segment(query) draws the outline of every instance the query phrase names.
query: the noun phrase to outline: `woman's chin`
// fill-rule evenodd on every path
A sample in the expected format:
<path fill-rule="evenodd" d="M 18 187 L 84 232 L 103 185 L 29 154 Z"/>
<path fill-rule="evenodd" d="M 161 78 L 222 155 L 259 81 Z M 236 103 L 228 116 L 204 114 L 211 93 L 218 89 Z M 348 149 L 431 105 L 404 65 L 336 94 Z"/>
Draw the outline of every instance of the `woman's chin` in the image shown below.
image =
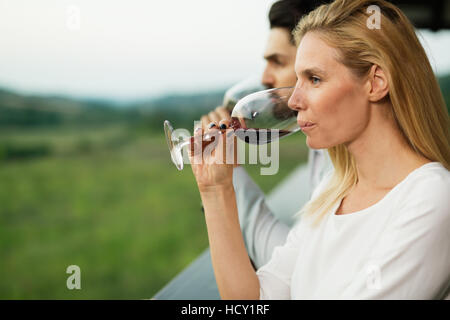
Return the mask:
<path fill-rule="evenodd" d="M 314 140 L 316 139 L 311 139 L 311 137 L 309 136 L 307 136 L 306 141 L 307 146 L 312 149 L 319 149 L 318 144 L 317 146 L 317 141 Z"/>
<path fill-rule="evenodd" d="M 329 144 L 319 141 L 316 139 L 314 139 L 309 136 L 307 136 L 306 141 L 307 146 L 311 149 L 325 149 L 331 147 Z"/>

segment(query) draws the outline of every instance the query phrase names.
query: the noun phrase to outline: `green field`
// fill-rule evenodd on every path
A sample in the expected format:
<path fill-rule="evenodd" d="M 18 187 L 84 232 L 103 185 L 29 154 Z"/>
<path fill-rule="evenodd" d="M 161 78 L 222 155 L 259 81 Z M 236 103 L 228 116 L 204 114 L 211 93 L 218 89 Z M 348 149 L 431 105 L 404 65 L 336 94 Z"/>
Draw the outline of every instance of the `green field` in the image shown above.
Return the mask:
<path fill-rule="evenodd" d="M 163 135 L 135 129 L 125 125 L 100 127 L 57 127 L 53 129 L 6 129 L 0 132 L 0 151 L 0 193 L 0 273 L 0 299 L 142 299 L 151 297 L 208 246 L 206 229 L 201 210 L 200 197 L 189 165 L 180 173 L 171 162 Z M 260 176 L 258 165 L 246 166 L 250 173 L 266 193 L 300 163 L 306 160 L 307 152 L 304 136 L 298 133 L 280 140 L 280 172 L 273 176 Z M 66 286 L 66 267 L 77 264 L 81 269 L 81 290 L 68 290 Z"/>

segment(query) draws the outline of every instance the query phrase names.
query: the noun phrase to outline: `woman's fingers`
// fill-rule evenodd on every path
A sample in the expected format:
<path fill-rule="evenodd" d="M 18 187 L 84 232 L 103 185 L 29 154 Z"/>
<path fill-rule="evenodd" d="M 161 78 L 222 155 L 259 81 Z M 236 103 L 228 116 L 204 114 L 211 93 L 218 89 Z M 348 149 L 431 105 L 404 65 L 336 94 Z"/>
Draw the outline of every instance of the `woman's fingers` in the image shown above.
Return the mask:
<path fill-rule="evenodd" d="M 208 116 L 209 115 L 205 115 L 203 116 L 202 116 L 200 120 L 201 120 L 201 124 L 203 129 L 206 130 L 208 126 L 209 123 L 211 123 L 211 121 Z"/>
<path fill-rule="evenodd" d="M 204 130 L 203 130 L 201 126 L 200 126 L 196 128 L 195 127 L 194 132 L 193 139 L 191 139 L 191 143 L 190 148 L 191 154 L 194 155 L 194 151 L 196 154 L 201 153 L 202 145 L 202 139 Z M 191 161 L 192 164 L 192 159 L 190 159 Z"/>
<path fill-rule="evenodd" d="M 232 166 L 226 161 L 227 157 L 227 151 L 225 146 L 229 146 L 225 132 L 228 133 L 231 120 L 229 113 L 224 107 L 217 107 L 216 109 L 200 118 L 199 129 L 194 129 L 193 145 L 197 148 L 190 158 L 193 171 L 199 186 L 211 186 L 223 184 L 225 180 L 226 184 L 231 180 L 232 174 Z"/>
<path fill-rule="evenodd" d="M 197 129 L 194 133 L 194 138 L 197 143 L 201 140 L 201 136 L 203 133 L 202 153 L 207 153 L 203 155 L 203 160 L 211 158 L 215 163 L 237 163 L 236 158 L 237 151 L 236 148 L 236 141 L 232 131 L 230 128 L 231 120 L 230 118 L 217 121 L 210 121 L 207 125 L 205 122 L 206 118 L 202 118 L 202 130 Z M 211 143 L 214 144 L 206 150 L 205 147 Z M 225 159 L 229 159 L 226 162 Z"/>
<path fill-rule="evenodd" d="M 216 112 L 222 120 L 231 120 L 231 117 L 229 112 L 225 107 L 221 106 L 220 106 L 215 109 Z"/>
<path fill-rule="evenodd" d="M 221 117 L 215 110 L 208 113 L 208 118 L 209 116 L 210 121 L 217 122 L 219 122 L 221 119 Z"/>
<path fill-rule="evenodd" d="M 237 148 L 236 138 L 233 133 L 233 131 L 230 127 L 230 120 L 221 120 L 219 123 L 211 122 L 207 125 L 205 130 L 201 129 L 197 129 L 194 133 L 193 143 L 191 145 L 191 164 L 201 164 L 205 165 L 220 164 L 226 164 L 236 166 L 237 164 Z"/>
<path fill-rule="evenodd" d="M 215 109 L 207 114 L 201 117 L 201 124 L 203 129 L 207 129 L 209 124 L 212 122 L 214 122 L 217 124 L 222 120 L 226 119 L 231 120 L 231 118 L 230 114 L 226 108 L 222 106 L 220 106 Z"/>
<path fill-rule="evenodd" d="M 206 134 L 206 135 L 214 133 L 219 130 L 219 126 L 218 122 L 211 121 L 213 122 L 210 122 L 207 126 L 205 130 Z"/>
<path fill-rule="evenodd" d="M 219 127 L 221 130 L 225 130 L 229 128 L 230 128 L 231 120 L 229 119 L 223 119 L 219 121 Z"/>
<path fill-rule="evenodd" d="M 218 129 L 218 125 L 217 122 L 213 121 L 209 123 L 207 129 L 210 130 L 214 129 Z"/>
<path fill-rule="evenodd" d="M 227 163 L 228 163 L 232 162 L 233 166 L 237 166 L 238 165 L 238 161 L 237 152 L 238 154 L 236 135 L 235 137 L 234 131 L 231 127 L 231 119 L 227 119 L 225 120 L 221 120 L 219 123 L 219 128 L 225 133 L 226 133 L 225 141 L 226 145 L 225 152 L 228 158 L 227 159 Z"/>
<path fill-rule="evenodd" d="M 218 134 L 219 124 L 213 121 L 209 123 L 208 123 L 205 129 L 205 134 L 204 136 L 206 140 L 210 140 L 217 132 Z"/>

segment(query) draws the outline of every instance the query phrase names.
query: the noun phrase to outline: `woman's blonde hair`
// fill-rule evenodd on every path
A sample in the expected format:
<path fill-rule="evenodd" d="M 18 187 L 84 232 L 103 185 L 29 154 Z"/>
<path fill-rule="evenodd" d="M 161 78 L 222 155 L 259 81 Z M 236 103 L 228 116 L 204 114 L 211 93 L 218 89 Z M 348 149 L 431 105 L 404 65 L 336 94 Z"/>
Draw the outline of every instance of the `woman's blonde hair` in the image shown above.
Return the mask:
<path fill-rule="evenodd" d="M 395 119 L 400 130 L 413 150 L 431 161 L 438 161 L 450 171 L 450 151 L 449 118 L 441 91 L 426 54 L 415 33 L 414 28 L 405 15 L 395 6 L 383 0 L 337 0 L 330 4 L 321 6 L 302 18 L 293 33 L 297 46 L 306 33 L 314 32 L 329 45 L 337 49 L 339 53 L 339 61 L 347 67 L 357 76 L 363 78 L 368 75 L 372 65 L 379 65 L 388 77 L 389 93 L 387 97 L 390 101 Z M 355 162 L 345 145 L 338 145 L 327 149 L 334 166 L 334 173 L 322 193 L 307 203 L 298 214 L 317 215 L 316 224 L 341 199 L 345 197 L 358 180 Z M 374 5 L 378 7 L 381 18 L 379 28 L 369 28 L 373 14 Z"/>

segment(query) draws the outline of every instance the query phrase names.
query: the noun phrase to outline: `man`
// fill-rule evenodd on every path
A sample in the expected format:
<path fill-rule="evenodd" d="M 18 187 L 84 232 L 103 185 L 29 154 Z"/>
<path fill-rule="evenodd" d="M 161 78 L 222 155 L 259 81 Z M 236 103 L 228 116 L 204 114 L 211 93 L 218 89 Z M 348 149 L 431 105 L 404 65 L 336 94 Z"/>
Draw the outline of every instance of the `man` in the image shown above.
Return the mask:
<path fill-rule="evenodd" d="M 310 150 L 309 155 L 309 167 L 294 171 L 278 194 L 278 201 L 273 201 L 272 210 L 263 193 L 242 167 L 234 167 L 233 180 L 236 196 L 241 227 L 248 252 L 255 268 L 258 268 L 268 262 L 275 246 L 284 244 L 287 235 L 293 222 L 293 215 L 308 200 L 311 193 L 323 174 L 330 166 L 324 151 Z M 302 15 L 307 13 L 318 5 L 319 1 L 295 0 L 280 0 L 273 4 L 269 13 L 270 31 L 264 55 L 266 66 L 262 76 L 262 84 L 268 88 L 295 86 L 296 79 L 294 68 L 296 53 L 296 47 L 292 36 L 292 32 Z M 211 122 L 218 122 L 223 119 L 231 119 L 229 114 L 224 107 L 219 107 L 201 118 L 202 128 L 207 128 Z M 294 193 L 299 191 L 299 186 L 303 193 L 300 197 Z M 282 194 L 284 194 L 283 201 L 279 201 Z M 279 211 L 278 216 L 273 210 Z"/>

